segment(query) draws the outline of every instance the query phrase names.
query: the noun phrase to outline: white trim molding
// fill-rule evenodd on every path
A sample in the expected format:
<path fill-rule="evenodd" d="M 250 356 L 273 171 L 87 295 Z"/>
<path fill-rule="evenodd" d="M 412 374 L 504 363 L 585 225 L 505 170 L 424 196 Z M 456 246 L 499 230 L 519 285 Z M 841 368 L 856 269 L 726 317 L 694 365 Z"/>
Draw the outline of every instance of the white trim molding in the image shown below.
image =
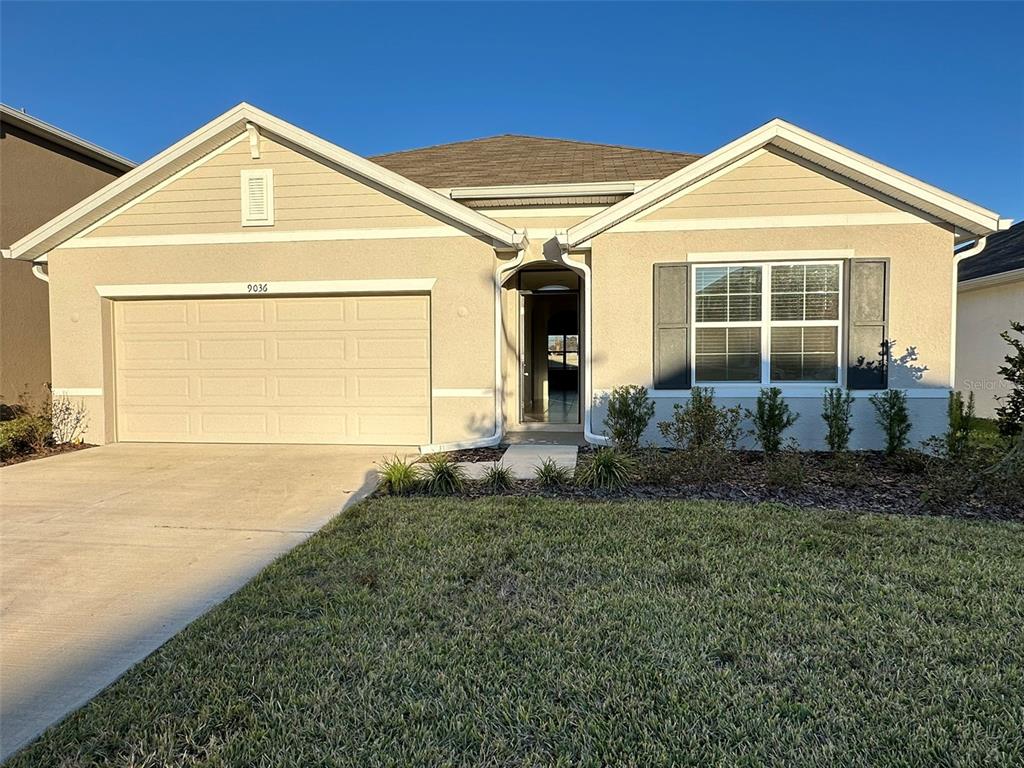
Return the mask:
<path fill-rule="evenodd" d="M 693 252 L 687 254 L 687 261 L 695 263 L 712 262 L 764 262 L 806 260 L 820 261 L 852 258 L 856 253 L 851 249 L 823 249 L 821 250 L 782 251 L 718 252 Z"/>
<path fill-rule="evenodd" d="M 866 399 L 873 395 L 882 393 L 886 390 L 849 390 L 842 386 L 833 383 L 829 385 L 819 385 L 799 384 L 793 385 L 773 384 L 782 390 L 783 397 L 790 399 L 811 399 L 820 400 L 828 389 L 838 388 L 850 394 L 854 399 Z M 763 387 L 759 385 L 698 385 L 698 387 L 714 386 L 716 399 L 757 399 Z M 947 387 L 928 388 L 924 387 L 911 388 L 891 387 L 890 389 L 900 390 L 906 393 L 908 399 L 947 399 L 951 390 Z M 651 399 L 658 400 L 689 399 L 693 390 L 671 390 L 648 388 L 648 394 Z M 599 398 L 609 395 L 612 389 L 601 389 L 594 392 L 595 397 Z"/>
<path fill-rule="evenodd" d="M 55 396 L 74 397 L 96 397 L 104 395 L 102 387 L 68 387 L 62 388 L 54 387 L 51 393 Z"/>
<path fill-rule="evenodd" d="M 899 211 L 875 213 L 787 215 L 754 217 L 686 219 L 624 222 L 615 227 L 615 232 L 654 232 L 720 230 L 839 227 L 844 226 L 868 226 L 937 223 L 935 218 Z M 581 244 L 573 244 L 574 249 Z"/>
<path fill-rule="evenodd" d="M 432 389 L 432 396 L 436 398 L 493 398 L 496 390 L 492 387 L 486 387 L 484 388 L 436 388 Z"/>
<path fill-rule="evenodd" d="M 101 297 L 113 299 L 209 296 L 250 296 L 256 298 L 268 296 L 321 294 L 327 295 L 354 294 L 426 293 L 431 291 L 437 278 L 410 278 L 402 279 L 334 280 L 314 281 L 269 281 L 201 283 L 136 284 L 96 285 L 96 291 Z"/>
<path fill-rule="evenodd" d="M 550 184 L 494 186 L 461 187 L 448 189 L 448 196 L 452 199 L 483 199 L 567 197 L 592 195 L 633 194 L 647 182 L 593 182 Z"/>
<path fill-rule="evenodd" d="M 1024 280 L 1024 267 L 994 274 L 962 281 L 958 283 L 958 292 L 964 292 L 986 288 L 1020 280 Z"/>

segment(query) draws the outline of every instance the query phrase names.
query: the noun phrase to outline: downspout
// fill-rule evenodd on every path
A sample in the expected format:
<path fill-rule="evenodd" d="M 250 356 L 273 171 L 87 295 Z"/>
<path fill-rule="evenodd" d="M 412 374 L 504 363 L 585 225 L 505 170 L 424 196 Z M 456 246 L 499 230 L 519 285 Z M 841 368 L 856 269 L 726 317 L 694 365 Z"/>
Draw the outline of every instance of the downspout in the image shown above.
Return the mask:
<path fill-rule="evenodd" d="M 982 236 L 969 248 L 959 253 L 955 254 L 952 273 L 952 312 L 950 346 L 950 389 L 956 389 L 956 346 L 958 327 L 957 307 L 958 303 L 958 272 L 959 264 L 966 259 L 980 254 L 985 248 L 987 244 L 987 236 Z"/>
<path fill-rule="evenodd" d="M 574 260 L 568 255 L 569 245 L 564 233 L 559 233 L 557 237 L 561 261 L 569 268 L 581 274 L 583 278 L 584 311 L 583 317 L 584 368 L 583 373 L 584 413 L 583 422 L 585 439 L 589 444 L 609 445 L 610 441 L 606 436 L 595 433 L 593 429 L 592 355 L 592 271 L 585 261 Z"/>
<path fill-rule="evenodd" d="M 494 272 L 494 326 L 495 330 L 494 349 L 494 370 L 495 374 L 494 397 L 494 433 L 486 437 L 452 443 L 421 446 L 420 451 L 425 454 L 466 449 L 495 446 L 499 444 L 504 434 L 503 404 L 504 398 L 504 391 L 502 371 L 502 355 L 504 348 L 504 329 L 501 296 L 501 288 L 505 275 L 520 266 L 525 259 L 528 241 L 524 235 L 515 257 L 509 262 L 499 263 Z"/>
<path fill-rule="evenodd" d="M 48 274 L 45 270 L 47 264 L 43 263 L 33 263 L 31 270 L 33 275 L 37 278 L 47 283 L 50 282 Z"/>

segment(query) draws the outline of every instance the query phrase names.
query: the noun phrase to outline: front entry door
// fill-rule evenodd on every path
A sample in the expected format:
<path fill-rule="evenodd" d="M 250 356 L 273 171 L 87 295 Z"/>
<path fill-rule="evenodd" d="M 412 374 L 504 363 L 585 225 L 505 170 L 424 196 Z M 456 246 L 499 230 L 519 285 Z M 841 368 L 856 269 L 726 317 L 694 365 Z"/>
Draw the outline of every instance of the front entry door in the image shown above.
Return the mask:
<path fill-rule="evenodd" d="M 565 290 L 553 291 L 520 291 L 519 308 L 520 423 L 534 423 L 576 425 L 580 424 L 580 360 L 579 297 L 578 292 Z"/>

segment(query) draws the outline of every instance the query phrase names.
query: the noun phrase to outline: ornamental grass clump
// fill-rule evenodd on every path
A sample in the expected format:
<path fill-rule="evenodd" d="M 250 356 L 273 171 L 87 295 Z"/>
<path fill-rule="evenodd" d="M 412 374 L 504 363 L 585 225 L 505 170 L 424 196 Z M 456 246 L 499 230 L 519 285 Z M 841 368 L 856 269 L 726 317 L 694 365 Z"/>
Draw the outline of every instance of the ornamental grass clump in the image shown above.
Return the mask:
<path fill-rule="evenodd" d="M 650 398 L 645 387 L 637 385 L 616 386 L 609 395 L 607 413 L 604 422 L 607 433 L 616 447 L 623 451 L 634 452 L 639 449 L 641 439 L 655 411 L 654 403 Z"/>
<path fill-rule="evenodd" d="M 869 399 L 875 411 L 875 421 L 882 429 L 885 440 L 885 446 L 884 451 L 887 456 L 893 456 L 905 450 L 911 429 L 911 423 L 907 406 L 906 391 L 890 389 L 882 393 L 871 395 Z"/>
<path fill-rule="evenodd" d="M 377 491 L 384 494 L 400 496 L 410 495 L 418 490 L 423 478 L 422 472 L 419 466 L 414 462 L 396 455 L 389 459 L 385 459 L 379 466 L 378 475 Z"/>
<path fill-rule="evenodd" d="M 798 415 L 792 413 L 788 405 L 783 399 L 781 389 L 777 387 L 762 388 L 756 402 L 754 411 L 746 410 L 747 417 L 751 419 L 753 424 L 753 435 L 765 454 L 772 455 L 778 453 L 782 445 L 783 433 L 797 421 Z"/>
<path fill-rule="evenodd" d="M 553 458 L 545 458 L 535 468 L 535 477 L 542 487 L 549 488 L 559 488 L 568 485 L 572 479 L 572 473 L 565 467 L 559 464 Z"/>
<path fill-rule="evenodd" d="M 489 466 L 485 471 L 481 481 L 482 485 L 491 492 L 498 493 L 509 490 L 513 487 L 515 479 L 510 468 L 500 462 L 496 462 Z"/>
<path fill-rule="evenodd" d="M 636 462 L 630 457 L 622 452 L 610 447 L 605 447 L 598 449 L 587 459 L 578 466 L 576 472 L 576 480 L 579 485 L 596 489 L 613 490 L 620 490 L 629 484 L 635 476 Z"/>
<path fill-rule="evenodd" d="M 439 496 L 458 494 L 464 492 L 467 478 L 464 469 L 452 459 L 442 454 L 428 459 L 425 472 L 424 487 L 429 494 Z"/>
<path fill-rule="evenodd" d="M 837 387 L 826 390 L 823 400 L 822 417 L 827 427 L 826 440 L 829 450 L 835 453 L 841 453 L 848 450 L 850 437 L 853 429 L 850 423 L 852 411 L 853 397 L 850 392 Z"/>

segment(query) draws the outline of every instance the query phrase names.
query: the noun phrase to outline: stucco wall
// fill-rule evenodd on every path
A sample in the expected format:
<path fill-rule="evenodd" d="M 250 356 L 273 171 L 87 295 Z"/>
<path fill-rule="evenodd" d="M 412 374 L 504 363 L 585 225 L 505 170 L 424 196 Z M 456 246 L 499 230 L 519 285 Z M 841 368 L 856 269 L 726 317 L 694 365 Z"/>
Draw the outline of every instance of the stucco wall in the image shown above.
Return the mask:
<path fill-rule="evenodd" d="M 7 124 L 2 124 L 0 131 L 0 247 L 5 248 L 120 175 L 121 171 L 110 168 Z M 44 384 L 50 381 L 50 362 L 48 292 L 46 284 L 33 276 L 28 263 L 2 259 L 0 263 L 0 395 L 4 402 L 13 403 L 26 390 L 34 397 L 41 396 Z"/>
<path fill-rule="evenodd" d="M 55 387 L 104 390 L 102 395 L 83 396 L 91 417 L 87 440 L 100 443 L 115 439 L 112 431 L 113 395 L 110 376 L 109 327 L 104 318 L 104 300 L 97 294 L 96 285 L 273 282 L 277 281 L 436 278 L 431 300 L 432 388 L 494 390 L 493 248 L 469 236 L 446 238 L 233 245 L 174 246 L 56 250 L 50 258 Z M 493 395 L 432 397 L 433 442 L 451 442 L 494 432 Z"/>
<path fill-rule="evenodd" d="M 961 290 L 958 299 L 956 384 L 961 392 L 974 392 L 978 416 L 990 418 L 995 416 L 995 409 L 999 404 L 995 398 L 1009 394 L 1009 384 L 996 372 L 1011 349 L 998 335 L 1009 328 L 1010 320 L 1024 322 L 1024 277 L 1010 282 L 971 290 Z"/>

